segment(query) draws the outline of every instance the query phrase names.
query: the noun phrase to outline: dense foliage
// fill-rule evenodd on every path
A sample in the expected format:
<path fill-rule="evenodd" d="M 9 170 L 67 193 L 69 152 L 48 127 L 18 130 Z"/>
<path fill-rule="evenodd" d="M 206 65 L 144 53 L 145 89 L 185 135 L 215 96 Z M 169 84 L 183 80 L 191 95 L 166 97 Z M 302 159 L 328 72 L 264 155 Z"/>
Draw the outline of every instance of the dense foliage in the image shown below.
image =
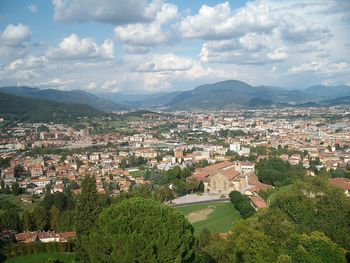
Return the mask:
<path fill-rule="evenodd" d="M 76 215 L 75 228 L 77 236 L 77 244 L 76 248 L 78 257 L 82 262 L 87 262 L 87 252 L 82 244 L 82 237 L 89 234 L 91 229 L 95 224 L 100 213 L 103 208 L 100 201 L 96 186 L 95 178 L 93 176 L 87 175 L 82 182 L 81 194 L 78 198 L 76 209 Z"/>
<path fill-rule="evenodd" d="M 264 159 L 257 163 L 256 168 L 258 177 L 261 182 L 269 184 L 276 186 L 281 186 L 290 184 L 297 179 L 304 178 L 305 174 L 305 169 L 300 165 L 295 166 L 288 163 L 290 162 L 285 162 L 278 158 L 272 158 L 270 159 Z"/>
<path fill-rule="evenodd" d="M 245 196 L 244 196 L 238 191 L 232 191 L 229 195 L 231 202 L 234 206 L 240 213 L 243 218 L 247 218 L 251 216 L 255 213 L 255 209 L 252 206 L 249 197 Z"/>
<path fill-rule="evenodd" d="M 289 189 L 276 194 L 276 198 L 268 209 L 262 210 L 251 217 L 236 223 L 229 238 L 225 240 L 213 235 L 207 238 L 202 250 L 209 254 L 216 262 L 317 262 L 346 262 L 346 250 L 349 250 L 350 200 L 342 191 L 328 184 L 327 180 L 320 178 L 313 178 L 293 184 Z"/>
<path fill-rule="evenodd" d="M 130 198 L 111 206 L 102 212 L 90 234 L 83 237 L 83 245 L 88 254 L 88 257 L 91 262 L 193 262 L 195 255 L 196 240 L 193 235 L 194 230 L 190 223 L 185 219 L 181 213 L 171 208 L 149 199 L 135 198 Z"/>
<path fill-rule="evenodd" d="M 1 115 L 8 119 L 23 121 L 27 121 L 38 122 L 42 121 L 47 122 L 53 121 L 58 122 L 65 122 L 75 120 L 79 117 L 93 117 L 102 116 L 103 113 L 89 106 L 81 104 L 70 104 L 60 103 L 52 101 L 46 100 L 21 97 L 3 93 L 0 93 L 0 111 Z"/>

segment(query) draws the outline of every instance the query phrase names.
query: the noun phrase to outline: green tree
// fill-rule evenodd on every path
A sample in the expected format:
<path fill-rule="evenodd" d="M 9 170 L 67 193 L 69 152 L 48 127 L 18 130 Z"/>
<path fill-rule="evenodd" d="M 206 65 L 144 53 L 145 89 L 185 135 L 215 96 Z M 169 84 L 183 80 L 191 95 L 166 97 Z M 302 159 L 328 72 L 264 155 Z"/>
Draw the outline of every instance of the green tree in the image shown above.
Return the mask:
<path fill-rule="evenodd" d="M 99 201 L 99 196 L 97 191 L 95 178 L 91 175 L 87 175 L 82 181 L 81 188 L 81 193 L 78 198 L 76 209 L 76 219 L 75 226 L 77 237 L 77 242 L 76 249 L 78 258 L 86 263 L 86 252 L 82 246 L 81 239 L 84 235 L 88 235 L 90 231 L 95 224 L 98 216 L 102 210 L 102 206 Z"/>
<path fill-rule="evenodd" d="M 59 219 L 60 210 L 55 206 L 52 206 L 50 210 L 50 224 L 51 230 L 56 230 L 57 228 L 58 223 Z"/>
<path fill-rule="evenodd" d="M 74 230 L 75 226 L 75 219 L 76 211 L 74 210 L 67 210 L 61 213 L 60 213 L 57 227 L 57 231 L 63 232 L 66 231 L 70 231 Z"/>
<path fill-rule="evenodd" d="M 341 263 L 347 262 L 345 256 L 345 250 L 340 247 L 336 244 L 331 241 L 324 233 L 320 232 L 312 232 L 310 235 L 304 234 L 299 235 L 295 234 L 291 237 L 288 248 L 288 255 L 291 256 L 293 262 L 298 263 L 328 262 Z"/>
<path fill-rule="evenodd" d="M 1 180 L 0 185 L 0 189 L 1 193 L 5 193 L 5 184 L 4 180 Z"/>
<path fill-rule="evenodd" d="M 21 229 L 21 220 L 20 220 L 18 212 L 16 208 L 9 208 L 8 211 L 7 209 L 3 215 L 1 223 L 3 227 L 2 228 L 16 231 L 20 231 Z"/>
<path fill-rule="evenodd" d="M 201 232 L 199 236 L 199 245 L 200 247 L 204 247 L 208 245 L 210 241 L 211 237 L 211 235 L 210 231 L 206 228 L 204 228 Z"/>
<path fill-rule="evenodd" d="M 18 183 L 17 182 L 13 182 L 11 186 L 12 194 L 17 195 L 19 195 L 21 192 L 21 190 Z"/>
<path fill-rule="evenodd" d="M 23 219 L 23 230 L 28 231 L 33 231 L 35 228 L 35 223 L 33 217 L 33 216 L 30 212 L 26 210 L 25 212 L 24 210 Z"/>
<path fill-rule="evenodd" d="M 226 253 L 231 254 L 234 258 L 234 262 L 276 262 L 280 249 L 279 244 L 275 243 L 273 239 L 266 233 L 263 230 L 256 217 L 253 217 L 246 220 L 238 221 L 230 236 L 228 249 Z"/>
<path fill-rule="evenodd" d="M 349 197 L 345 196 L 344 192 L 336 187 L 329 184 L 327 179 L 315 177 L 310 179 L 295 183 L 288 191 L 277 192 L 273 202 L 271 204 L 271 208 L 276 208 L 284 212 L 287 216 L 289 221 L 295 225 L 297 233 L 309 233 L 313 231 L 319 231 L 323 232 L 334 242 L 340 245 L 346 249 L 350 249 L 350 202 Z"/>
<path fill-rule="evenodd" d="M 41 206 L 36 206 L 33 211 L 34 223 L 35 221 L 36 229 L 39 230 L 48 230 L 49 226 L 49 215 L 47 210 L 46 210 Z"/>
<path fill-rule="evenodd" d="M 181 213 L 169 207 L 149 199 L 135 198 L 131 198 L 111 206 L 102 212 L 95 226 L 88 236 L 83 237 L 83 245 L 88 254 L 90 262 L 193 262 L 195 255 L 196 241 L 193 228 Z"/>

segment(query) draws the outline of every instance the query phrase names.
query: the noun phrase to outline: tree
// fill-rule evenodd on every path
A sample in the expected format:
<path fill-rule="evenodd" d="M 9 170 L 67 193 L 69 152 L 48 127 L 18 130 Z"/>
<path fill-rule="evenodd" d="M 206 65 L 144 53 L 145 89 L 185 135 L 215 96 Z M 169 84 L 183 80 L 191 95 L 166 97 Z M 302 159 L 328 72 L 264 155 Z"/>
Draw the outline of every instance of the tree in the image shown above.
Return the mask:
<path fill-rule="evenodd" d="M 249 198 L 245 196 L 244 196 L 238 191 L 231 191 L 229 195 L 231 202 L 234 206 L 240 213 L 243 218 L 247 218 L 251 216 L 256 212 L 254 208 L 252 206 Z"/>
<path fill-rule="evenodd" d="M 315 177 L 293 184 L 289 190 L 285 191 L 277 192 L 273 202 L 270 207 L 278 209 L 285 213 L 289 221 L 296 225 L 296 231 L 303 233 L 310 233 L 313 231 L 319 231 L 323 232 L 334 242 L 340 245 L 346 249 L 350 249 L 350 203 L 349 199 L 342 190 L 329 184 L 327 179 Z"/>
<path fill-rule="evenodd" d="M 51 230 L 56 230 L 57 228 L 58 223 L 59 219 L 60 210 L 55 206 L 52 206 L 50 210 L 50 224 Z"/>
<path fill-rule="evenodd" d="M 21 222 L 19 217 L 18 212 L 16 208 L 9 208 L 8 211 L 7 209 L 3 215 L 1 224 L 3 229 L 7 229 L 16 231 L 20 231 L 21 229 Z"/>
<path fill-rule="evenodd" d="M 1 193 L 5 193 L 5 184 L 4 180 L 1 180 L 0 185 L 0 187 Z"/>
<path fill-rule="evenodd" d="M 95 226 L 90 233 L 83 238 L 83 243 L 85 251 L 87 251 L 90 262 L 193 262 L 195 256 L 196 240 L 194 236 L 194 229 L 179 211 L 149 199 L 135 198 L 130 198 L 111 206 L 102 212 Z"/>
<path fill-rule="evenodd" d="M 74 226 L 76 211 L 74 210 L 67 210 L 61 213 L 60 213 L 57 227 L 57 231 L 63 232 L 66 231 L 70 231 L 74 230 Z"/>
<path fill-rule="evenodd" d="M 167 186 L 162 186 L 164 187 L 157 188 L 155 191 L 155 196 L 156 200 L 158 200 L 162 202 L 165 202 L 173 199 L 174 198 L 174 194 L 172 190 Z"/>
<path fill-rule="evenodd" d="M 15 183 L 12 183 L 11 190 L 12 188 L 12 194 L 17 195 L 19 195 L 21 192 L 21 190 L 18 183 L 17 182 L 13 182 Z"/>
<path fill-rule="evenodd" d="M 278 244 L 274 243 L 273 239 L 269 236 L 261 229 L 261 225 L 257 221 L 257 217 L 253 217 L 246 220 L 237 222 L 236 227 L 232 230 L 232 235 L 229 240 L 228 253 L 234 256 L 233 262 L 275 262 L 278 255 L 280 249 Z"/>
<path fill-rule="evenodd" d="M 200 247 L 204 247 L 208 245 L 210 241 L 211 235 L 210 231 L 206 228 L 204 228 L 201 232 L 199 238 L 199 245 Z"/>
<path fill-rule="evenodd" d="M 256 168 L 258 177 L 261 182 L 274 185 L 279 186 L 287 185 L 293 183 L 293 180 L 303 178 L 305 177 L 305 169 L 301 166 L 294 166 L 278 158 L 270 158 L 272 159 L 262 160 L 257 164 Z"/>
<path fill-rule="evenodd" d="M 343 263 L 347 262 L 345 256 L 345 250 L 336 244 L 331 241 L 324 233 L 320 232 L 312 232 L 310 235 L 304 234 L 299 235 L 295 234 L 291 237 L 288 248 L 288 255 L 292 258 L 292 262 L 301 263 L 326 262 L 330 262 Z"/>
<path fill-rule="evenodd" d="M 77 246 L 76 244 L 77 255 L 82 261 L 86 262 L 86 252 L 81 245 L 81 239 L 84 235 L 88 235 L 90 231 L 95 224 L 98 216 L 102 209 L 102 207 L 99 202 L 99 196 L 97 191 L 95 178 L 91 175 L 87 175 L 82 181 L 81 188 L 81 193 L 78 199 L 76 210 L 76 219 L 75 226 L 77 237 Z"/>
<path fill-rule="evenodd" d="M 14 169 L 14 175 L 16 178 L 20 178 L 21 176 L 26 175 L 26 172 L 24 167 L 22 166 L 24 165 L 16 165 Z"/>
<path fill-rule="evenodd" d="M 41 206 L 36 206 L 33 211 L 34 223 L 35 221 L 36 229 L 39 230 L 48 230 L 49 226 L 49 218 L 48 211 L 46 210 Z"/>
<path fill-rule="evenodd" d="M 31 231 L 35 229 L 35 223 L 33 217 L 33 216 L 30 212 L 26 210 L 23 215 L 23 230 L 27 231 Z"/>

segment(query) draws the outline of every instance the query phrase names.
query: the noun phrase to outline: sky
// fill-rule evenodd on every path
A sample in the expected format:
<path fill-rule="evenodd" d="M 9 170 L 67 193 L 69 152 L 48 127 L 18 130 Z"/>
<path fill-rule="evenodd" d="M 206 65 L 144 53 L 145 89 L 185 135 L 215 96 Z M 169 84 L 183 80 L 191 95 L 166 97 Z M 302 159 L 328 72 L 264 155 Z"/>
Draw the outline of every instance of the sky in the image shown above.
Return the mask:
<path fill-rule="evenodd" d="M 293 89 L 303 88 L 319 84 L 327 85 L 350 84 L 350 0 L 297 0 L 216 1 L 181 0 L 177 1 L 143 0 L 0 0 L 0 86 L 26 86 L 67 90 L 80 89 L 96 93 L 152 93 L 191 89 L 201 84 L 233 79 L 244 81 L 252 85 L 267 85 Z"/>

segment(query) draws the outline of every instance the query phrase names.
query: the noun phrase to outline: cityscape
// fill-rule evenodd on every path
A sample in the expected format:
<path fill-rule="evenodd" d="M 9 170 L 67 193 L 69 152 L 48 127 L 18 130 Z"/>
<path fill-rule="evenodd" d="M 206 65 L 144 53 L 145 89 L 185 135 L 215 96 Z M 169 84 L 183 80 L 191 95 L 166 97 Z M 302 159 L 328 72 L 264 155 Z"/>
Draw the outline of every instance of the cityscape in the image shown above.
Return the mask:
<path fill-rule="evenodd" d="M 292 263 L 297 262 L 350 262 L 350 45 L 350 40 L 345 35 L 349 30 L 350 4 L 346 1 L 273 1 L 170 1 L 99 1 L 55 0 L 46 2 L 5 0 L 0 5 L 0 262 L 136 262 L 193 262 L 197 263 L 260 262 Z"/>

